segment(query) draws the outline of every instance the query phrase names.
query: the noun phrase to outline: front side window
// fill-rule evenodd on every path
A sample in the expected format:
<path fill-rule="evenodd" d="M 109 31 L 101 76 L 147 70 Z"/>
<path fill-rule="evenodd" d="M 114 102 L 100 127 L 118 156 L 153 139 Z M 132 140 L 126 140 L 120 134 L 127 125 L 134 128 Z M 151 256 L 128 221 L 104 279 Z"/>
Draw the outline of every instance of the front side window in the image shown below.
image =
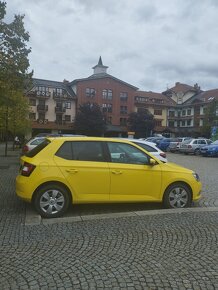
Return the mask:
<path fill-rule="evenodd" d="M 112 163 L 117 163 L 136 164 L 149 164 L 149 158 L 145 153 L 141 151 L 137 148 L 128 144 L 116 142 L 108 142 L 108 147 L 111 160 Z"/>
<path fill-rule="evenodd" d="M 101 162 L 105 161 L 103 153 L 102 142 L 88 141 L 66 141 L 60 148 L 55 155 L 64 159 L 82 161 L 88 161 Z"/>

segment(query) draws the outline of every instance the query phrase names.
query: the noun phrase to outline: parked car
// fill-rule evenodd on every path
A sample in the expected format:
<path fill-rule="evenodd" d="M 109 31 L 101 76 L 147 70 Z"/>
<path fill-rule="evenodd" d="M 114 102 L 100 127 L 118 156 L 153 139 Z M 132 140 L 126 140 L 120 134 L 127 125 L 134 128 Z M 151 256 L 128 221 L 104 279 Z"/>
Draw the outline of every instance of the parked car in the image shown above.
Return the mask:
<path fill-rule="evenodd" d="M 134 143 L 135 144 L 141 147 L 157 158 L 164 162 L 167 162 L 166 153 L 162 151 L 157 147 L 155 143 L 150 142 L 143 140 L 126 138 L 122 138 L 122 140 L 127 140 Z"/>
<path fill-rule="evenodd" d="M 190 140 L 194 138 L 190 137 L 177 137 L 177 140 L 175 141 L 170 142 L 168 149 L 168 151 L 173 152 L 178 152 L 181 144 L 182 143 L 187 140 Z"/>
<path fill-rule="evenodd" d="M 185 154 L 192 154 L 199 155 L 201 154 L 200 150 L 202 146 L 203 147 L 212 143 L 213 142 L 209 139 L 205 139 L 197 138 L 199 139 L 195 139 L 187 140 L 180 144 L 179 152 L 181 152 Z"/>
<path fill-rule="evenodd" d="M 25 154 L 34 148 L 45 140 L 45 137 L 33 137 L 35 138 L 31 138 L 22 148 L 22 150 L 21 154 L 23 155 Z"/>
<path fill-rule="evenodd" d="M 197 174 L 191 170 L 172 163 L 164 163 L 146 151 L 130 141 L 111 138 L 83 137 L 64 137 L 60 138 L 46 138 L 43 142 L 23 156 L 21 158 L 21 164 L 19 173 L 16 179 L 16 194 L 25 201 L 32 202 L 40 215 L 47 218 L 62 216 L 67 209 L 70 203 L 100 203 L 135 202 L 163 202 L 164 206 L 168 208 L 182 208 L 191 206 L 192 202 L 200 198 L 202 185 Z"/>
<path fill-rule="evenodd" d="M 152 142 L 156 144 L 156 146 L 158 146 L 161 140 L 166 139 L 166 138 L 162 136 L 160 137 L 149 137 L 144 140 L 147 141 Z"/>
<path fill-rule="evenodd" d="M 204 156 L 218 157 L 218 140 L 215 141 L 209 145 L 205 146 L 200 149 L 200 153 Z"/>
<path fill-rule="evenodd" d="M 160 141 L 158 145 L 157 145 L 159 149 L 161 149 L 162 151 L 166 151 L 170 150 L 168 148 L 171 142 L 178 142 L 178 139 L 176 138 L 165 138 L 161 140 Z"/>

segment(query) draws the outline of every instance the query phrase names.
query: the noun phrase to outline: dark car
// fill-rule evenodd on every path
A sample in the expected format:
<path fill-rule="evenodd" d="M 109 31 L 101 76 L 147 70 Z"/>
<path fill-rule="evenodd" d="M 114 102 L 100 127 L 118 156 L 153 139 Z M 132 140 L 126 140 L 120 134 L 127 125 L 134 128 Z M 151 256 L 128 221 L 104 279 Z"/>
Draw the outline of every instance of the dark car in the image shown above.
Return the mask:
<path fill-rule="evenodd" d="M 168 151 L 168 148 L 171 142 L 178 142 L 178 138 L 165 138 L 161 140 L 160 141 L 157 147 L 161 150 L 164 151 Z"/>
<path fill-rule="evenodd" d="M 158 144 L 159 144 L 161 140 L 166 139 L 168 138 L 162 137 L 149 137 L 146 139 L 144 140 L 147 141 L 155 143 L 158 148 Z"/>
<path fill-rule="evenodd" d="M 204 156 L 218 157 L 218 140 L 215 141 L 209 145 L 205 146 L 200 149 L 200 153 Z"/>

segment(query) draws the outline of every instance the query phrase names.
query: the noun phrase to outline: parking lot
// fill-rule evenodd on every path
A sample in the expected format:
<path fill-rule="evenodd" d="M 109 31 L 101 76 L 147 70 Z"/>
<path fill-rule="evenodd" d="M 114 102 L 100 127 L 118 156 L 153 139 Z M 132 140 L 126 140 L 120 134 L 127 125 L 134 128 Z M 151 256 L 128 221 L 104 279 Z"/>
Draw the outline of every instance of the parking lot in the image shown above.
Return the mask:
<path fill-rule="evenodd" d="M 131 290 L 138 289 L 154 290 L 159 289 L 187 289 L 191 290 L 208 289 L 218 289 L 217 247 L 218 239 L 218 193 L 217 158 L 205 158 L 194 156 L 187 156 L 168 153 L 168 160 L 172 161 L 198 171 L 203 183 L 203 198 L 193 209 L 163 210 L 159 204 L 84 205 L 72 207 L 64 218 L 50 220 L 40 219 L 31 206 L 26 204 L 15 196 L 14 180 L 19 167 L 18 156 L 4 158 L 0 155 L 0 261 L 0 289 L 24 289 L 43 290 L 52 289 L 109 289 L 127 289 Z"/>

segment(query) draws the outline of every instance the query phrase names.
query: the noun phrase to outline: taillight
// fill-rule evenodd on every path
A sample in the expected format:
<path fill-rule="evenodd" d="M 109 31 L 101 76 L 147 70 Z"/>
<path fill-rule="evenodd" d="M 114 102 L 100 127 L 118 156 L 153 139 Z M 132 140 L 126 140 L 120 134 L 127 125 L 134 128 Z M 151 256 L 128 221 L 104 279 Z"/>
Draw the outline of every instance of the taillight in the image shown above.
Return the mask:
<path fill-rule="evenodd" d="M 192 146 L 190 145 L 188 145 L 188 148 L 192 148 Z"/>
<path fill-rule="evenodd" d="M 166 153 L 160 153 L 160 156 L 164 158 L 166 158 Z"/>
<path fill-rule="evenodd" d="M 21 168 L 21 175 L 26 176 L 28 177 L 34 170 L 36 166 L 26 162 L 24 162 L 23 166 Z"/>

